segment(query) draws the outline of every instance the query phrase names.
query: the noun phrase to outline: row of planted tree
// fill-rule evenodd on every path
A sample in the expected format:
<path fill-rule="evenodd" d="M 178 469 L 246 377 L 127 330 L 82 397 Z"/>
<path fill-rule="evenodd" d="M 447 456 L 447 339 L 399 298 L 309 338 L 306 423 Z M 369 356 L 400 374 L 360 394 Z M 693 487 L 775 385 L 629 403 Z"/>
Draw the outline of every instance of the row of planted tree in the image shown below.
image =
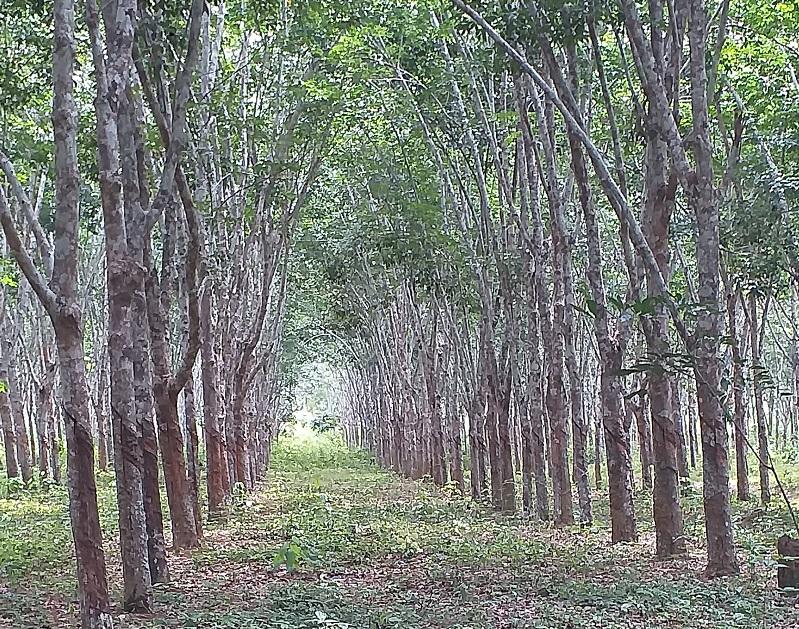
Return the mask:
<path fill-rule="evenodd" d="M 731 3 L 721 2 L 715 13 L 701 0 L 639 5 L 630 0 L 555 8 L 538 2 L 513 10 L 485 4 L 485 15 L 457 0 L 455 4 L 479 29 L 439 30 L 435 15 L 429 35 L 437 70 L 435 99 L 428 92 L 431 71 L 408 58 L 393 58 L 383 74 L 416 126 L 397 129 L 401 141 L 386 151 L 424 156 L 430 172 L 427 192 L 409 168 L 410 190 L 436 208 L 416 218 L 417 236 L 405 236 L 399 252 L 380 242 L 361 242 L 361 255 L 353 257 L 340 295 L 361 312 L 352 335 L 339 339 L 354 362 L 343 371 L 345 435 L 350 443 L 370 449 L 384 466 L 414 478 L 429 476 L 437 484 L 451 483 L 504 513 L 515 512 L 520 472 L 522 511 L 558 525 L 592 523 L 591 463 L 599 487 L 605 459 L 613 542 L 636 540 L 634 458 L 640 460 L 640 487 L 651 492 L 657 556 L 665 557 L 686 552 L 680 480 L 701 464 L 709 576 L 738 572 L 730 507 L 732 466 L 739 500 L 750 500 L 749 464 L 758 465 L 762 503 L 771 501 L 772 448 L 795 449 L 798 358 L 792 222 L 785 179 L 731 75 L 722 75 L 730 49 Z M 353 210 L 369 217 L 381 193 L 367 180 Z M 398 232 L 395 216 L 376 218 Z M 427 257 L 407 255 L 417 246 Z"/>
<path fill-rule="evenodd" d="M 480 13 L 461 2 L 253 2 L 124 0 L 40 3 L 13 0 L 0 9 L 20 63 L 3 65 L 0 218 L 3 234 L 0 414 L 8 476 L 59 478 L 64 443 L 83 627 L 112 626 L 95 485 L 95 464 L 112 467 L 116 478 L 125 610 L 148 611 L 152 583 L 168 579 L 159 476 L 162 470 L 174 548 L 192 548 L 202 537 L 201 475 L 204 467 L 209 513 L 219 512 L 236 485 L 249 490 L 268 468 L 270 442 L 290 407 L 295 366 L 315 353 L 332 351 L 342 369 L 345 436 L 403 474 L 455 485 L 504 512 L 515 511 L 518 472 L 524 511 L 563 525 L 578 520 L 592 521 L 590 474 L 607 476 L 613 541 L 636 540 L 635 486 L 652 487 L 657 554 L 668 557 L 685 549 L 679 483 L 693 465 L 702 465 L 709 575 L 733 574 L 737 567 L 730 510 L 732 451 L 739 499 L 749 498 L 747 463 L 759 465 L 761 500 L 769 501 L 773 447 L 791 448 L 795 438 L 799 335 L 795 324 L 794 169 L 796 145 L 783 129 L 799 127 L 799 92 L 787 61 L 798 12 L 772 17 L 767 1 L 722 0 L 712 7 L 698 0 L 483 4 Z"/>
<path fill-rule="evenodd" d="M 112 619 L 96 492 L 95 466 L 114 469 L 123 578 L 122 609 L 138 613 L 152 610 L 152 584 L 169 580 L 164 515 L 168 511 L 174 550 L 196 548 L 202 541 L 201 467 L 205 468 L 208 515 L 219 514 L 237 486 L 247 491 L 264 474 L 272 437 L 287 410 L 280 365 L 290 237 L 319 166 L 320 137 L 302 129 L 310 103 L 299 82 L 311 67 L 306 53 L 275 44 L 281 33 L 268 33 L 245 11 L 227 15 L 223 4 L 211 6 L 202 0 L 171 6 L 123 0 L 109 2 L 56 0 L 51 14 L 31 5 L 9 8 L 9 26 L 52 28 L 51 64 L 45 47 L 36 57 L 43 82 L 33 87 L 52 96 L 53 163 L 26 150 L 27 133 L 46 137 L 46 130 L 25 123 L 46 121 L 46 105 L 32 97 L 25 108 L 9 111 L 0 160 L 5 179 L 0 187 L 0 219 L 5 237 L 2 300 L 2 382 L 0 409 L 7 476 L 28 484 L 38 478 L 61 482 L 60 450 L 64 444 L 83 628 L 111 627 Z M 161 505 L 160 480 L 165 484 L 167 505 Z M 256 33 L 273 39 L 256 46 Z"/>

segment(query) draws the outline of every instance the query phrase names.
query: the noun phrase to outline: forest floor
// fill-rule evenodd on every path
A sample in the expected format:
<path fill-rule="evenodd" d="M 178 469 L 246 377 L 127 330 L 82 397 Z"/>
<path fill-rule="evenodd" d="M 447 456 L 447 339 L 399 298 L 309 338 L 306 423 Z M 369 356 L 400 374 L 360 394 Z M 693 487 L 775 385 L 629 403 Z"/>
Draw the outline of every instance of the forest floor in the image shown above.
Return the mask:
<path fill-rule="evenodd" d="M 377 469 L 369 460 L 331 440 L 317 438 L 310 441 L 286 440 L 277 448 L 269 482 L 250 495 L 238 497 L 228 517 L 208 524 L 204 548 L 188 555 L 170 557 L 171 583 L 155 587 L 155 615 L 144 618 L 117 614 L 117 626 L 130 629 L 150 629 L 158 627 L 301 629 L 551 628 L 640 627 L 799 628 L 799 607 L 775 594 L 774 539 L 786 529 L 786 514 L 777 507 L 764 511 L 752 505 L 734 505 L 742 570 L 740 577 L 703 581 L 701 486 L 688 486 L 685 505 L 690 554 L 664 563 L 652 559 L 654 541 L 645 504 L 640 504 L 641 542 L 610 546 L 605 502 L 596 495 L 597 527 L 591 530 L 550 528 L 520 517 L 497 516 L 448 491 L 401 479 Z M 52 486 L 48 491 L 17 489 L 11 499 L 0 499 L 0 628 L 27 629 L 75 627 L 75 597 L 65 492 Z M 110 578 L 117 599 L 121 578 L 117 557 L 112 477 L 103 475 L 99 482 Z"/>

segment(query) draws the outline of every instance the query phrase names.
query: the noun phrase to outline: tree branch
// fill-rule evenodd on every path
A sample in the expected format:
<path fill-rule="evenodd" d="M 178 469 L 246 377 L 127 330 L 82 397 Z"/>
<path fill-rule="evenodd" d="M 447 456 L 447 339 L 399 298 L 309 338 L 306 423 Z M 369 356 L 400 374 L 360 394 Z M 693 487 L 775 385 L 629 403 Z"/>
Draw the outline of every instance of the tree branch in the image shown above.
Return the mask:
<path fill-rule="evenodd" d="M 7 242 L 12 255 L 34 291 L 52 318 L 56 317 L 59 312 L 57 297 L 51 288 L 47 285 L 47 281 L 37 268 L 33 260 L 23 245 L 10 211 L 5 193 L 0 186 L 0 221 Z"/>

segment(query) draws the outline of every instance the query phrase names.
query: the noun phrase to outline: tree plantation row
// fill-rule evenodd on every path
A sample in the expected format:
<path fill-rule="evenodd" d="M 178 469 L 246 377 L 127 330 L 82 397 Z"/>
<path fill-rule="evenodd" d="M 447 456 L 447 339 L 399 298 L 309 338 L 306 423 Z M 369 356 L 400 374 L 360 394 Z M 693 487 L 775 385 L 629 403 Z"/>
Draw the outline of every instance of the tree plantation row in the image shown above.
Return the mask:
<path fill-rule="evenodd" d="M 778 470 L 796 458 L 799 375 L 797 196 L 799 3 L 746 0 L 589 0 L 510 2 L 388 1 L 56 0 L 51 4 L 14 0 L 1 6 L 3 65 L 0 71 L 0 221 L 4 235 L 0 274 L 0 413 L 8 487 L 66 483 L 83 628 L 114 626 L 98 507 L 96 469 L 114 471 L 125 611 L 146 614 L 153 608 L 153 584 L 169 582 L 167 546 L 182 552 L 202 546 L 204 520 L 224 513 L 234 494 L 251 491 L 266 476 L 273 441 L 294 412 L 309 363 L 334 366 L 342 430 L 349 446 L 369 450 L 381 465 L 408 477 L 449 486 L 502 514 L 517 513 L 558 526 L 594 524 L 596 488 L 609 496 L 609 541 L 633 542 L 640 536 L 635 503 L 651 499 L 657 558 L 668 558 L 688 551 L 680 496 L 695 469 L 702 477 L 707 577 L 733 575 L 740 571 L 730 501 L 791 502 Z"/>

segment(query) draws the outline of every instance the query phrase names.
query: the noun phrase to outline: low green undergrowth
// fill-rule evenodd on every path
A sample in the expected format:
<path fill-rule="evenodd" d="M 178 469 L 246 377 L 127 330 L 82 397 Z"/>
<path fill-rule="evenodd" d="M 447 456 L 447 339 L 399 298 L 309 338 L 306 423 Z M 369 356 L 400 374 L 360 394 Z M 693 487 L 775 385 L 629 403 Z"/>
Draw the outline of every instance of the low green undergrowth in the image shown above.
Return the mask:
<path fill-rule="evenodd" d="M 7 493 L 0 500 L 0 577 L 11 582 L 24 577 L 45 576 L 53 571 L 70 566 L 74 558 L 68 508 L 68 499 L 66 487 L 49 481 L 35 481 L 28 487 L 13 479 L 9 484 L 6 480 Z M 99 473 L 97 483 L 101 522 L 104 537 L 112 537 L 117 531 L 117 518 L 113 475 L 106 473 Z"/>
<path fill-rule="evenodd" d="M 637 544 L 608 544 L 607 505 L 602 491 L 595 492 L 595 527 L 555 529 L 520 516 L 498 516 L 447 488 L 439 490 L 427 483 L 404 480 L 377 468 L 367 454 L 351 452 L 334 436 L 297 435 L 276 445 L 268 481 L 254 494 L 237 496 L 226 517 L 208 524 L 205 547 L 188 556 L 171 556 L 172 583 L 155 588 L 156 615 L 144 619 L 119 615 L 118 626 L 139 629 L 163 627 L 299 629 L 322 627 L 341 629 L 386 628 L 420 629 L 652 627 L 799 627 L 799 614 L 793 604 L 774 595 L 774 540 L 788 528 L 787 511 L 777 505 L 765 510 L 750 503 L 733 505 L 742 575 L 708 582 L 701 578 L 704 542 L 700 483 L 693 479 L 683 494 L 689 555 L 662 563 L 652 559 L 651 506 L 643 493 L 637 497 L 641 539 Z M 0 628 L 5 618 L 21 629 L 70 626 L 75 605 L 65 491 L 61 488 L 18 490 L 13 497 L 0 501 L 0 584 Z M 98 483 L 114 593 L 120 587 L 114 536 L 113 478 L 104 475 Z"/>

